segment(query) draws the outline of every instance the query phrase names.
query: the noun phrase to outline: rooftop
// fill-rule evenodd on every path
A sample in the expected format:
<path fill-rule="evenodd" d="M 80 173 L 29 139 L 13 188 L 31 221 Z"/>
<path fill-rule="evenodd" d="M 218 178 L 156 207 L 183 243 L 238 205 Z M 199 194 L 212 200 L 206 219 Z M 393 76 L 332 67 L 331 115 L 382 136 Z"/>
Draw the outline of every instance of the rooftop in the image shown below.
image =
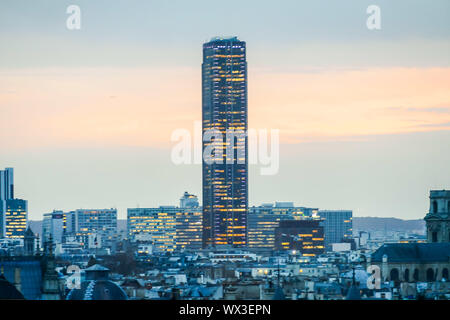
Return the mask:
<path fill-rule="evenodd" d="M 218 36 L 211 38 L 210 42 L 217 41 L 241 41 L 236 37 L 238 36 L 231 36 L 225 37 L 221 36 Z"/>
<path fill-rule="evenodd" d="M 388 257 L 388 262 L 418 262 L 422 263 L 431 262 L 450 262 L 450 242 L 446 243 L 399 243 L 385 244 L 372 254 L 372 262 L 381 262 L 384 255 Z"/>

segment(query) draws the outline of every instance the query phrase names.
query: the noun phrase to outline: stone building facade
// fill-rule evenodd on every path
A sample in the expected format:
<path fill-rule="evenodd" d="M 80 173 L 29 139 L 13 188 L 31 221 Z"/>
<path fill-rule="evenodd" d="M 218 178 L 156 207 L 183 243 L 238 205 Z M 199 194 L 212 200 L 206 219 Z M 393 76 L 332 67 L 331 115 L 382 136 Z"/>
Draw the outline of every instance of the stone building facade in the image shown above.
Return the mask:
<path fill-rule="evenodd" d="M 449 282 L 450 262 L 450 242 L 446 243 L 398 243 L 386 244 L 381 247 L 369 258 L 368 263 L 380 267 L 382 281 L 407 282 L 432 282 L 445 280 Z"/>
<path fill-rule="evenodd" d="M 425 218 L 427 231 L 427 238 L 429 243 L 442 242 L 450 242 L 450 190 L 430 190 L 430 208 L 428 213 Z"/>
<path fill-rule="evenodd" d="M 399 243 L 385 244 L 372 254 L 368 259 L 368 264 L 377 265 L 380 269 L 382 281 L 393 281 L 397 283 L 404 282 L 424 282 L 449 281 L 450 263 L 450 190 L 430 190 L 430 209 L 424 219 L 426 223 L 428 243 Z"/>

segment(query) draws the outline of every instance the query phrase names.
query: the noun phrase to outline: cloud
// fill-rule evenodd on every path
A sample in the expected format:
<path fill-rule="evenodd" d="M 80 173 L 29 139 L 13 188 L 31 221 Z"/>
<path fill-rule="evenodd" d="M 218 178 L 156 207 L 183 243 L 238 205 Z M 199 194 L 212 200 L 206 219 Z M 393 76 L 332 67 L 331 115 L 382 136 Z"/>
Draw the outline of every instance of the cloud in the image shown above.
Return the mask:
<path fill-rule="evenodd" d="M 428 128 L 449 128 L 450 130 L 450 122 L 444 122 L 442 123 L 437 123 L 423 124 L 417 126 Z"/>
<path fill-rule="evenodd" d="M 450 107 L 444 107 L 438 106 L 436 107 L 391 107 L 385 108 L 389 111 L 402 112 L 423 113 L 431 113 L 446 114 L 450 114 Z"/>
<path fill-rule="evenodd" d="M 194 121 L 201 120 L 201 76 L 199 68 L 169 68 L 52 68 L 11 70 L 0 72 L 0 86 L 6 91 L 15 94 L 0 94 L 0 146 L 5 149 L 44 148 L 66 147 L 121 146 L 171 148 L 170 136 L 174 130 L 182 128 L 192 131 Z M 318 73 L 265 71 L 249 68 L 249 128 L 280 129 L 281 143 L 294 143 L 306 141 L 337 141 L 351 137 L 438 130 L 447 127 L 439 124 L 450 121 L 448 109 L 448 84 L 450 80 L 450 68 L 378 68 L 324 71 Z"/>

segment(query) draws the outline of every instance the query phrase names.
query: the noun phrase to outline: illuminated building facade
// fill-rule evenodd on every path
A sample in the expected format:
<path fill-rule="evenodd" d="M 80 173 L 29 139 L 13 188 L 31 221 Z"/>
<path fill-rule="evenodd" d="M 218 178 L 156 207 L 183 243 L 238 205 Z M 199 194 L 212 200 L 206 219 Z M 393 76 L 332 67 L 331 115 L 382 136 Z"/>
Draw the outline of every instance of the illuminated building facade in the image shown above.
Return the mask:
<path fill-rule="evenodd" d="M 27 225 L 27 212 L 28 214 L 27 205 L 27 201 L 19 199 L 12 199 L 6 200 L 5 223 L 5 237 L 15 239 L 24 237 Z"/>
<path fill-rule="evenodd" d="M 203 184 L 203 247 L 214 247 L 226 245 L 236 247 L 245 247 L 247 242 L 248 180 L 247 123 L 247 77 L 246 42 L 234 38 L 215 38 L 203 45 L 202 84 L 202 106 L 203 160 L 202 166 Z M 232 130 L 236 135 L 229 137 Z M 213 133 L 212 137 L 207 135 Z"/>
<path fill-rule="evenodd" d="M 348 242 L 352 240 L 352 235 L 353 231 L 352 226 L 352 210 L 319 210 L 318 215 L 325 221 L 323 221 L 325 240 L 325 245 L 327 250 L 331 250 L 331 244 L 336 243 Z"/>
<path fill-rule="evenodd" d="M 275 246 L 275 229 L 279 226 L 279 222 L 283 220 L 298 220 L 307 217 L 317 216 L 318 208 L 295 207 L 292 203 L 279 203 L 271 204 L 265 204 L 261 206 L 249 208 L 248 221 L 248 248 L 254 250 L 274 250 Z"/>
<path fill-rule="evenodd" d="M 107 247 L 111 246 L 117 232 L 117 209 L 78 209 L 74 211 L 73 215 L 76 236 L 85 238 L 84 243 L 87 246 L 87 239 L 91 236 L 96 236 L 100 237 L 97 241 L 103 245 L 101 246 Z"/>
<path fill-rule="evenodd" d="M 70 234 L 74 231 L 73 226 L 72 220 L 73 216 L 73 212 L 53 211 L 52 213 L 48 213 L 44 214 L 42 225 L 42 239 L 43 243 L 49 241 L 51 236 L 54 243 L 64 243 L 64 236 Z"/>
<path fill-rule="evenodd" d="M 148 235 L 155 251 L 174 251 L 176 247 L 176 207 L 172 206 L 162 206 L 158 208 L 128 208 L 127 213 L 128 233 L 131 239 L 135 240 L 136 239 L 143 235 Z"/>
<path fill-rule="evenodd" d="M 321 219 L 306 218 L 301 220 L 286 220 L 280 221 L 279 225 L 275 230 L 275 250 L 294 250 L 298 251 L 305 256 L 315 256 L 324 252 L 325 245 L 324 242 L 324 230 Z"/>
<path fill-rule="evenodd" d="M 128 217 L 127 221 L 128 233 L 129 237 L 133 240 L 147 239 L 152 242 L 155 251 L 170 251 L 186 249 L 187 250 L 196 250 L 201 249 L 202 243 L 202 213 L 201 208 L 181 208 L 173 206 L 162 206 L 158 208 L 129 208 L 127 213 Z"/>
<path fill-rule="evenodd" d="M 13 199 L 14 197 L 14 179 L 13 168 L 5 168 L 5 170 L 0 170 L 0 200 L 6 200 Z"/>
<path fill-rule="evenodd" d="M 179 210 L 176 215 L 176 248 L 180 250 L 184 249 L 187 250 L 198 250 L 202 248 L 202 218 L 203 212 L 198 208 L 184 208 L 183 210 Z"/>

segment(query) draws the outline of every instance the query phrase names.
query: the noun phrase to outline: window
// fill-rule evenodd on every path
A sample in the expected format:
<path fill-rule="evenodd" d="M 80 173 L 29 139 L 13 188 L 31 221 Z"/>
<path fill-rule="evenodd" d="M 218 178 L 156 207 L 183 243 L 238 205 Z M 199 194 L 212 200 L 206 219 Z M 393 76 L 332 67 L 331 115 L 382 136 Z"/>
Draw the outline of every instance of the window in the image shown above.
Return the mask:
<path fill-rule="evenodd" d="M 432 232 L 432 242 L 437 242 L 437 232 L 433 231 L 435 232 Z"/>
<path fill-rule="evenodd" d="M 438 209 L 437 201 L 434 200 L 432 203 L 432 213 L 437 213 Z"/>
<path fill-rule="evenodd" d="M 419 270 L 417 268 L 414 270 L 413 277 L 414 281 L 419 281 Z"/>
<path fill-rule="evenodd" d="M 446 280 L 447 281 L 449 281 L 449 270 L 446 268 L 445 267 L 442 271 L 442 278 Z"/>
<path fill-rule="evenodd" d="M 409 272 L 410 274 L 409 269 L 406 269 L 404 273 L 404 280 L 407 282 L 409 282 Z"/>
<path fill-rule="evenodd" d="M 390 275 L 390 280 L 393 281 L 398 281 L 399 279 L 399 272 L 397 268 L 395 268 L 391 270 Z"/>
<path fill-rule="evenodd" d="M 427 282 L 431 282 L 435 280 L 434 277 L 434 273 L 433 269 L 429 268 L 428 268 L 426 272 L 426 278 Z"/>
<path fill-rule="evenodd" d="M 437 242 L 437 232 L 435 231 L 434 230 L 432 234 L 431 232 L 431 242 Z"/>

